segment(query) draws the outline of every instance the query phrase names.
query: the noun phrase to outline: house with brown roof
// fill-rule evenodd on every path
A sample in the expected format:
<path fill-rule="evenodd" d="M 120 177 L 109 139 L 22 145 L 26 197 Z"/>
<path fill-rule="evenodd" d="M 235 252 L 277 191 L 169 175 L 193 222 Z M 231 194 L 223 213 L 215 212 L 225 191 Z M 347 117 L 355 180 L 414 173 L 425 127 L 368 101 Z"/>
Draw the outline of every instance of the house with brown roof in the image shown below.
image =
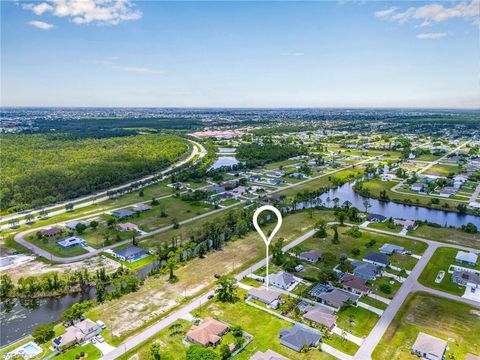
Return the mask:
<path fill-rule="evenodd" d="M 221 339 L 221 336 L 225 334 L 229 329 L 227 325 L 219 321 L 212 318 L 206 318 L 198 325 L 193 325 L 191 329 L 187 332 L 186 337 L 190 342 L 206 347 L 209 346 L 215 346 L 219 344 Z"/>
<path fill-rule="evenodd" d="M 354 275 L 346 273 L 342 278 L 341 281 L 342 281 L 343 289 L 357 294 L 362 295 L 366 294 L 370 292 L 370 288 L 366 285 L 366 279 L 354 276 Z"/>
<path fill-rule="evenodd" d="M 54 237 L 62 233 L 62 229 L 54 227 L 51 227 L 51 228 L 44 230 L 41 231 L 41 234 L 46 237 Z"/>

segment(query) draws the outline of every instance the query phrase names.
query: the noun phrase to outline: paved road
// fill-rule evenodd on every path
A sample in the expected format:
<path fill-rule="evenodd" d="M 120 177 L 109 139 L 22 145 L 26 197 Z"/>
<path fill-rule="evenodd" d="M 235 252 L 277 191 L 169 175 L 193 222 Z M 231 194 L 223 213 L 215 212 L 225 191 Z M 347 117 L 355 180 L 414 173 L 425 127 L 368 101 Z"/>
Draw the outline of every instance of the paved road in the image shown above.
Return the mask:
<path fill-rule="evenodd" d="M 114 187 L 94 194 L 63 202 L 48 206 L 41 209 L 31 210 L 21 213 L 11 214 L 0 219 L 0 222 L 3 223 L 13 219 L 23 218 L 28 214 L 37 214 L 42 210 L 47 210 L 58 209 L 53 211 L 49 212 L 49 216 L 54 216 L 67 212 L 64 207 L 67 203 L 71 203 L 75 204 L 75 209 L 81 208 L 111 199 L 107 196 L 107 192 L 127 188 L 131 185 L 140 181 L 145 181 L 153 178 L 159 175 L 163 175 L 178 167 L 190 162 L 194 157 L 198 155 L 198 160 L 207 154 L 207 151 L 203 145 L 193 140 L 187 139 L 189 141 L 193 144 L 192 151 L 188 157 L 172 165 L 158 173 L 134 180 L 119 186 Z M 17 222 L 20 225 L 26 222 L 22 220 Z M 96 197 L 106 195 L 99 198 Z M 197 145 L 200 149 L 200 152 L 197 147 Z"/>
<path fill-rule="evenodd" d="M 117 358 L 123 355 L 127 351 L 139 345 L 153 336 L 179 319 L 185 316 L 207 302 L 208 300 L 208 296 L 213 294 L 215 292 L 211 291 L 201 296 L 196 298 L 188 304 L 175 311 L 163 319 L 136 335 L 130 338 L 114 350 L 102 357 L 102 359 L 109 360 Z M 265 265 L 266 261 L 265 258 L 235 276 L 237 280 L 241 279 Z M 284 247 L 283 250 L 286 251 L 299 244 L 312 236 L 316 232 L 312 230 L 293 241 Z"/>
<path fill-rule="evenodd" d="M 479 197 L 480 191 L 480 185 L 478 185 L 475 190 L 471 196 L 469 200 L 469 202 L 476 202 L 478 195 Z"/>

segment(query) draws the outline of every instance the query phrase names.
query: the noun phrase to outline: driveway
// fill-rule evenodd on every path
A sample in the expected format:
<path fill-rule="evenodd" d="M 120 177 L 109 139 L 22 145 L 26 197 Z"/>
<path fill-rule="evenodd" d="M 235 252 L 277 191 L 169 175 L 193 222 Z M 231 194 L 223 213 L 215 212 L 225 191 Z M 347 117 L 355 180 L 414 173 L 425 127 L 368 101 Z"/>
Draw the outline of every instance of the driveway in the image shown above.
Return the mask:
<path fill-rule="evenodd" d="M 101 343 L 97 341 L 94 345 L 96 347 L 102 352 L 102 355 L 105 355 L 111 352 L 116 348 L 106 342 Z"/>

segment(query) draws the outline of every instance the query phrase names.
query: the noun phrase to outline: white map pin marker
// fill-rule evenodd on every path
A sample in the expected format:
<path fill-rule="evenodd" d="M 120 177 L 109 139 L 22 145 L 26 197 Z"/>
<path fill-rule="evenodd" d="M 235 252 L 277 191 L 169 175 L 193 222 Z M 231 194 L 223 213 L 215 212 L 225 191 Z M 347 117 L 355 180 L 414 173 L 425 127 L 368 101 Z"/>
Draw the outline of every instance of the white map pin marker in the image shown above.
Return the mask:
<path fill-rule="evenodd" d="M 271 241 L 276 234 L 279 230 L 282 224 L 282 215 L 280 211 L 276 208 L 270 205 L 266 205 L 256 209 L 256 210 L 253 216 L 253 223 L 255 228 L 261 237 L 264 241 L 266 246 L 266 286 L 268 291 L 269 285 L 269 246 Z M 273 230 L 268 238 L 266 236 L 260 227 L 258 223 L 258 218 L 259 214 L 266 210 L 271 211 L 276 215 L 277 219 L 277 224 Z"/>

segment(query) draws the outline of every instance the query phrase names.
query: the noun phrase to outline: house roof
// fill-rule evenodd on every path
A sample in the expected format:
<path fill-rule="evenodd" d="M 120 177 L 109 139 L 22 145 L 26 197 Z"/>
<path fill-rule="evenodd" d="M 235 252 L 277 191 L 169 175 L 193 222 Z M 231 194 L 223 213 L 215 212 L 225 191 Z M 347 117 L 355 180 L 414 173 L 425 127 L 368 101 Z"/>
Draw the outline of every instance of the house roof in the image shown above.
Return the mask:
<path fill-rule="evenodd" d="M 318 297 L 321 294 L 325 292 L 331 288 L 331 286 L 326 284 L 324 284 L 318 283 L 314 288 L 309 291 L 309 295 L 314 297 Z"/>
<path fill-rule="evenodd" d="M 379 250 L 381 253 L 390 254 L 394 252 L 400 252 L 404 251 L 404 249 L 403 247 L 387 243 L 385 243 Z"/>
<path fill-rule="evenodd" d="M 308 346 L 317 344 L 320 341 L 321 335 L 319 332 L 313 331 L 315 330 L 296 324 L 290 329 L 282 329 L 279 335 L 283 342 L 291 345 L 296 348 L 302 348 L 305 344 Z"/>
<path fill-rule="evenodd" d="M 472 263 L 477 263 L 478 257 L 479 256 L 472 252 L 457 251 L 456 260 L 458 261 L 462 261 Z"/>
<path fill-rule="evenodd" d="M 144 211 L 150 210 L 151 208 L 150 206 L 144 203 L 138 203 L 140 204 L 136 204 L 135 207 L 137 210 Z"/>
<path fill-rule="evenodd" d="M 98 325 L 94 322 L 89 319 L 85 319 L 75 324 L 75 327 L 84 333 L 84 334 L 89 332 L 87 331 L 93 327 L 98 328 Z"/>
<path fill-rule="evenodd" d="M 420 332 L 417 337 L 413 347 L 414 350 L 419 352 L 423 354 L 430 354 L 434 355 L 441 360 L 445 351 L 447 345 L 446 341 L 430 335 Z"/>
<path fill-rule="evenodd" d="M 139 227 L 135 224 L 129 223 L 121 223 L 117 225 L 119 226 L 118 227 L 123 230 L 134 230 L 138 228 Z"/>
<path fill-rule="evenodd" d="M 363 292 L 367 292 L 371 289 L 366 285 L 366 280 L 347 273 L 342 278 L 342 284 L 347 287 L 358 290 Z"/>
<path fill-rule="evenodd" d="M 294 279 L 293 275 L 289 273 L 284 271 L 280 271 L 269 276 L 269 282 L 270 284 L 274 283 L 279 285 L 283 287 L 288 287 L 294 280 Z"/>
<path fill-rule="evenodd" d="M 300 253 L 300 257 L 309 259 L 316 262 L 321 256 L 321 252 L 317 250 L 311 250 L 309 251 L 308 251 Z"/>
<path fill-rule="evenodd" d="M 64 247 L 77 245 L 86 244 L 86 242 L 84 239 L 73 236 L 71 237 L 69 237 L 57 242 L 57 244 Z"/>
<path fill-rule="evenodd" d="M 133 245 L 126 246 L 128 247 L 112 250 L 112 251 L 119 256 L 125 257 L 126 258 L 132 256 L 137 256 L 140 254 L 146 254 L 145 248 L 144 250 L 143 248 Z"/>
<path fill-rule="evenodd" d="M 364 275 L 368 277 L 372 277 L 372 278 L 376 276 L 378 271 L 375 265 L 361 261 L 355 261 L 351 263 L 354 267 L 354 272 L 360 274 Z"/>
<path fill-rule="evenodd" d="M 135 215 L 135 212 L 131 210 L 127 209 L 122 209 L 114 211 L 113 211 L 110 213 L 114 216 L 121 218 L 127 217 Z"/>
<path fill-rule="evenodd" d="M 475 273 L 466 271 L 454 271 L 452 277 L 453 275 L 453 278 L 461 279 L 464 281 L 480 285 L 480 276 Z"/>
<path fill-rule="evenodd" d="M 333 311 L 323 306 L 310 306 L 306 308 L 306 312 L 303 316 L 305 319 L 316 322 L 316 323 L 325 325 L 328 329 L 336 325 L 336 318 Z"/>
<path fill-rule="evenodd" d="M 388 257 L 386 254 L 374 252 L 368 252 L 363 258 L 364 261 L 367 260 L 383 264 L 388 265 L 389 261 Z"/>
<path fill-rule="evenodd" d="M 355 302 L 358 300 L 359 296 L 337 288 L 334 288 L 331 290 L 323 293 L 319 295 L 319 298 L 326 302 L 328 304 L 334 307 L 338 308 L 342 306 L 348 300 Z"/>
<path fill-rule="evenodd" d="M 264 352 L 258 351 L 255 354 L 251 356 L 249 360 L 287 360 L 289 359 L 269 349 Z"/>
<path fill-rule="evenodd" d="M 77 340 L 77 335 L 78 331 L 75 327 L 71 326 L 66 328 L 66 332 L 63 334 L 57 337 L 52 340 L 55 346 L 60 347 L 67 345 Z"/>
<path fill-rule="evenodd" d="M 61 233 L 62 231 L 61 229 L 54 227 L 47 229 L 42 231 L 42 234 L 45 235 L 55 235 Z"/>
<path fill-rule="evenodd" d="M 210 318 L 205 318 L 199 326 L 193 325 L 191 329 L 187 333 L 187 337 L 200 344 L 206 346 L 211 343 L 215 343 L 219 340 L 221 335 L 228 329 L 228 326 L 217 320 Z"/>
<path fill-rule="evenodd" d="M 366 219 L 368 221 L 382 221 L 386 220 L 386 217 L 382 215 L 378 214 L 370 214 L 372 215 L 368 215 Z"/>
<path fill-rule="evenodd" d="M 260 287 L 262 288 L 253 288 L 249 290 L 248 294 L 256 297 L 263 300 L 268 303 L 270 303 L 276 300 L 280 297 L 280 293 L 275 291 L 269 290 L 268 290 L 264 287 Z"/>

